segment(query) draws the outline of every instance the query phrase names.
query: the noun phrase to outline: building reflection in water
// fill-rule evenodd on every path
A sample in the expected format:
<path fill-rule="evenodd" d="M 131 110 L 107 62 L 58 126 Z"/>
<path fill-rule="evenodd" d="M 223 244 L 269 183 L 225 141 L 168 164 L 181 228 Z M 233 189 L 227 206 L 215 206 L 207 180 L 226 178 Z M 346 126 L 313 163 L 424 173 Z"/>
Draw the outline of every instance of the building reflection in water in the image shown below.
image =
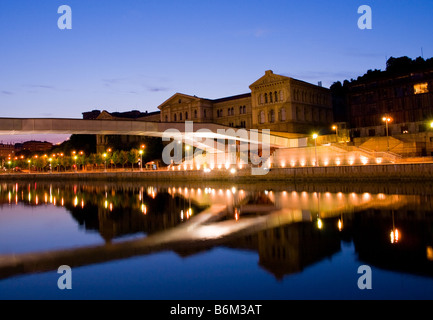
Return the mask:
<path fill-rule="evenodd" d="M 353 242 L 360 260 L 379 267 L 433 276 L 433 218 L 432 197 L 424 195 L 373 194 L 365 192 L 306 192 L 277 186 L 273 189 L 265 190 L 259 186 L 242 186 L 216 185 L 211 187 L 175 185 L 105 184 L 0 184 L 0 205 L 48 206 L 63 206 L 86 232 L 98 232 L 107 244 L 133 235 L 138 239 L 174 232 L 184 224 L 210 206 L 218 205 L 224 208 L 222 213 L 205 222 L 204 226 L 226 231 L 213 238 L 195 238 L 186 245 L 189 235 L 185 234 L 185 239 L 168 248 L 185 257 L 218 246 L 256 251 L 259 256 L 259 265 L 280 280 L 286 275 L 299 272 L 308 266 L 335 254 L 341 250 L 341 241 Z"/>

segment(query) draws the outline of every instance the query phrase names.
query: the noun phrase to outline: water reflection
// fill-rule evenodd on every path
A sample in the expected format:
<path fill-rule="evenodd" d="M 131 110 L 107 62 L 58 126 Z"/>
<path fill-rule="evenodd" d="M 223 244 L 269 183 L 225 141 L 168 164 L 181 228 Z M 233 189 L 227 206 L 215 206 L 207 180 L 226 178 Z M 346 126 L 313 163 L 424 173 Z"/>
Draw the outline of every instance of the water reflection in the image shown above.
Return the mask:
<path fill-rule="evenodd" d="M 353 242 L 360 261 L 383 268 L 424 275 L 433 276 L 433 232 L 432 197 L 422 194 L 394 194 L 361 192 L 342 192 L 335 188 L 310 192 L 294 187 L 285 187 L 280 185 L 244 186 L 216 184 L 212 185 L 164 185 L 75 183 L 77 184 L 44 183 L 18 184 L 0 184 L 0 208 L 11 206 L 52 206 L 61 207 L 69 213 L 84 232 L 98 232 L 106 244 L 15 255 L 0 255 L 0 279 L 20 274 L 54 270 L 63 263 L 72 267 L 98 263 L 166 250 L 171 250 L 184 257 L 219 246 L 253 251 L 258 253 L 260 266 L 280 280 L 287 275 L 301 272 L 304 268 L 340 252 L 342 241 Z"/>

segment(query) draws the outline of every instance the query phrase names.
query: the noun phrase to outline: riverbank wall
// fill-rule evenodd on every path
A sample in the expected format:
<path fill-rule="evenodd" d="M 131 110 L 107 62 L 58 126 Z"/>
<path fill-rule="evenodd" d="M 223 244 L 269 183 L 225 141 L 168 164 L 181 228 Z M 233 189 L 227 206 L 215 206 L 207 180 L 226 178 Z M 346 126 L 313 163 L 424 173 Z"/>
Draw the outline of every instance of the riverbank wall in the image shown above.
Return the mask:
<path fill-rule="evenodd" d="M 138 181 L 142 180 L 159 181 L 181 181 L 185 182 L 198 181 L 216 181 L 249 182 L 281 181 L 290 182 L 370 182 L 413 181 L 433 181 L 433 163 L 418 163 L 408 164 L 399 164 L 368 165 L 350 166 L 307 167 L 285 168 L 271 168 L 267 174 L 261 175 L 253 175 L 250 168 L 232 170 L 222 169 L 216 169 L 209 172 L 202 170 L 177 170 L 133 171 L 96 171 L 49 173 L 5 173 L 0 175 L 0 180 L 6 181 L 29 180 L 42 181 L 46 180 L 57 181 L 67 180 L 80 181 Z"/>

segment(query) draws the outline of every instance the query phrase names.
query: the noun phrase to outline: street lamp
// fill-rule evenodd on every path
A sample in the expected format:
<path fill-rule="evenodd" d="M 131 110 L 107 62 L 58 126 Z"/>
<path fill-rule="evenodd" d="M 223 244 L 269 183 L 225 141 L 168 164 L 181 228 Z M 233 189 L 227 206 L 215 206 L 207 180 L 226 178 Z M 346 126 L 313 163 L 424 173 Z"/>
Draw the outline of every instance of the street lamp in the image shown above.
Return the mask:
<path fill-rule="evenodd" d="M 389 123 L 393 120 L 388 116 L 384 116 L 382 119 L 382 121 L 386 123 L 386 127 L 387 143 L 387 149 L 388 153 L 390 151 L 389 144 Z"/>
<path fill-rule="evenodd" d="M 104 172 L 106 172 L 106 161 L 107 153 L 105 153 L 103 154 L 104 162 Z"/>
<path fill-rule="evenodd" d="M 26 161 L 28 162 L 29 168 L 29 173 L 31 173 L 31 160 Z"/>
<path fill-rule="evenodd" d="M 313 134 L 313 138 L 315 142 L 315 166 L 318 166 L 317 149 L 317 141 L 318 135 L 319 134 L 315 133 Z"/>
<path fill-rule="evenodd" d="M 338 141 L 338 126 L 337 125 L 333 125 L 332 128 L 332 130 L 336 132 L 336 133 L 337 143 Z"/>
<path fill-rule="evenodd" d="M 143 167 L 142 163 L 143 161 L 143 150 L 141 150 L 143 149 L 139 150 L 140 158 L 141 156 L 140 161 L 140 171 L 142 171 Z"/>

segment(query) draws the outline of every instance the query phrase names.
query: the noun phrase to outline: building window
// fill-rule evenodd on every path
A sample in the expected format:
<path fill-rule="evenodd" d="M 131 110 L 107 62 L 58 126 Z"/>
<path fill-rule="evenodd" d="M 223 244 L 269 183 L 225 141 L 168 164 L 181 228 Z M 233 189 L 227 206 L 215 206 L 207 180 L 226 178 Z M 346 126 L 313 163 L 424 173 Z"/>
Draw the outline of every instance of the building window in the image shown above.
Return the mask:
<path fill-rule="evenodd" d="M 185 120 L 188 120 L 188 112 L 185 112 Z"/>
<path fill-rule="evenodd" d="M 219 119 L 220 115 L 220 110 L 217 110 L 217 116 Z"/>
<path fill-rule="evenodd" d="M 267 105 L 268 101 L 268 95 L 269 94 L 265 93 L 265 102 Z"/>
<path fill-rule="evenodd" d="M 428 93 L 428 83 L 421 83 L 419 84 L 415 84 L 414 87 L 414 94 L 419 94 Z"/>
<path fill-rule="evenodd" d="M 375 136 L 375 129 L 369 129 L 368 133 L 370 137 Z"/>
<path fill-rule="evenodd" d="M 168 122 L 168 117 L 169 116 L 165 115 L 165 122 Z"/>
<path fill-rule="evenodd" d="M 178 115 L 174 114 L 174 121 L 177 121 L 177 116 Z"/>
<path fill-rule="evenodd" d="M 246 106 L 243 106 L 243 114 L 246 114 Z"/>
<path fill-rule="evenodd" d="M 274 93 L 274 98 L 275 100 L 273 101 L 278 102 L 279 101 L 278 98 L 278 94 L 276 90 Z"/>
<path fill-rule="evenodd" d="M 280 101 L 283 101 L 283 92 L 281 89 L 279 92 Z"/>
<path fill-rule="evenodd" d="M 206 109 L 204 109 L 204 118 L 208 117 L 207 116 Z"/>
<path fill-rule="evenodd" d="M 179 116 L 179 120 L 182 121 L 182 113 L 180 113 Z"/>
<path fill-rule="evenodd" d="M 181 104 L 182 102 L 181 98 L 180 100 L 179 98 L 178 103 Z"/>
<path fill-rule="evenodd" d="M 280 120 L 282 121 L 286 121 L 286 112 L 285 108 L 282 108 L 280 111 Z"/>
<path fill-rule="evenodd" d="M 274 110 L 270 110 L 269 115 L 269 121 L 272 123 L 276 122 L 275 121 L 275 114 Z"/>
<path fill-rule="evenodd" d="M 264 111 L 260 111 L 259 116 L 259 123 L 261 124 L 265 123 L 265 113 Z"/>
<path fill-rule="evenodd" d="M 272 92 L 269 93 L 270 103 L 273 103 L 273 97 Z"/>
<path fill-rule="evenodd" d="M 231 115 L 234 115 L 234 108 L 232 106 L 231 111 Z"/>
<path fill-rule="evenodd" d="M 194 110 L 194 118 L 197 118 L 197 110 Z"/>

